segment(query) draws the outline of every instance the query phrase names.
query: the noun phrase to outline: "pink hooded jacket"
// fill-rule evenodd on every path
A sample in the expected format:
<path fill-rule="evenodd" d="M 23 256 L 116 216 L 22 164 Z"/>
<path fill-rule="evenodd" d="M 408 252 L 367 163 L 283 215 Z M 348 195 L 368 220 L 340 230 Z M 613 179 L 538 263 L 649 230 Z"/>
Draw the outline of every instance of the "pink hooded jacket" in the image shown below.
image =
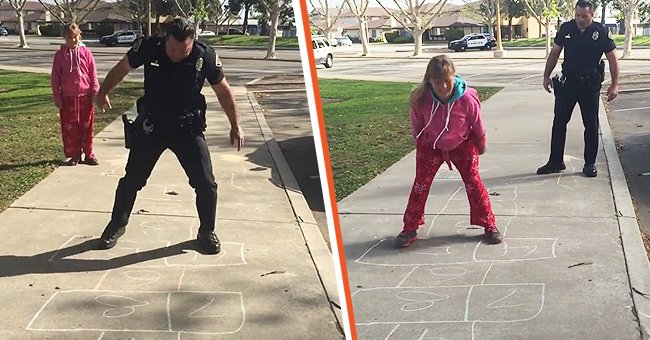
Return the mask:
<path fill-rule="evenodd" d="M 90 95 L 94 95 L 98 92 L 99 86 L 95 62 L 92 52 L 83 44 L 79 44 L 76 48 L 72 49 L 64 45 L 55 53 L 51 75 L 51 87 L 55 101 L 61 103 L 61 96 L 68 96 L 77 97 Z"/>
<path fill-rule="evenodd" d="M 485 130 L 480 113 L 480 101 L 476 90 L 467 86 L 460 76 L 455 76 L 454 89 L 450 98 L 446 103 L 441 102 L 434 94 L 431 88 L 427 86 L 423 104 L 417 107 L 411 107 L 412 134 L 415 140 L 422 139 L 426 145 L 444 151 L 451 151 L 469 138 L 473 139 L 479 151 L 484 151 L 486 146 Z"/>

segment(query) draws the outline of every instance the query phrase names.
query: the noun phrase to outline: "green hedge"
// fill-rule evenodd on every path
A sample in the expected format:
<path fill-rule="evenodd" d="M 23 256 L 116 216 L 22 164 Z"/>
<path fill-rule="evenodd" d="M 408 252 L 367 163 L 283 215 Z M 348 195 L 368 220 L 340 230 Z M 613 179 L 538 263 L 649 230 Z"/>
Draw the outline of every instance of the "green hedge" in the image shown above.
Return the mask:
<path fill-rule="evenodd" d="M 465 35 L 463 30 L 459 29 L 447 29 L 449 30 L 445 30 L 444 35 L 445 39 L 449 42 L 449 41 L 458 40 L 462 38 Z"/>
<path fill-rule="evenodd" d="M 48 25 L 40 26 L 40 31 L 42 36 L 53 37 L 60 37 L 62 32 L 61 31 L 61 27 L 59 26 L 55 26 L 51 24 Z"/>

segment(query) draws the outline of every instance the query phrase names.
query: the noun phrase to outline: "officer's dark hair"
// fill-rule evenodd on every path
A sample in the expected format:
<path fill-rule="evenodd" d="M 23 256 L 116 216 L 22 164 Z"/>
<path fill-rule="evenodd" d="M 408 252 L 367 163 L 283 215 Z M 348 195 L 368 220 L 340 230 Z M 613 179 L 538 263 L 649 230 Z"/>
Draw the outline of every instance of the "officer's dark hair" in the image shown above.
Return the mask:
<path fill-rule="evenodd" d="M 175 18 L 172 22 L 168 24 L 165 32 L 167 38 L 172 37 L 178 41 L 185 41 L 187 38 L 194 37 L 195 33 L 195 28 L 193 24 L 189 20 L 182 18 Z"/>
<path fill-rule="evenodd" d="M 576 7 L 589 8 L 593 13 L 593 3 L 587 0 L 578 0 L 575 7 L 578 8 Z"/>

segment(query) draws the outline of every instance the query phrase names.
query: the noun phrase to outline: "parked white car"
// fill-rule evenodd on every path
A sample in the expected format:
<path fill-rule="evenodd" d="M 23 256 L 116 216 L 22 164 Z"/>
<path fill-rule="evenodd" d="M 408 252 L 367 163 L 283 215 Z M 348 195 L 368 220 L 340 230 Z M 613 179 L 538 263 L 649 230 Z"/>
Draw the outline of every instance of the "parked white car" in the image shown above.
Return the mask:
<path fill-rule="evenodd" d="M 201 30 L 198 34 L 198 36 L 214 36 L 215 34 L 215 32 L 208 30 Z"/>
<path fill-rule="evenodd" d="M 312 36 L 312 46 L 314 54 L 315 64 L 323 64 L 327 68 L 331 68 L 333 65 L 333 55 L 332 48 L 327 38 L 323 36 Z"/>
<path fill-rule="evenodd" d="M 339 46 L 352 46 L 352 41 L 348 36 L 344 36 L 344 37 L 337 38 L 338 42 L 337 40 Z"/>

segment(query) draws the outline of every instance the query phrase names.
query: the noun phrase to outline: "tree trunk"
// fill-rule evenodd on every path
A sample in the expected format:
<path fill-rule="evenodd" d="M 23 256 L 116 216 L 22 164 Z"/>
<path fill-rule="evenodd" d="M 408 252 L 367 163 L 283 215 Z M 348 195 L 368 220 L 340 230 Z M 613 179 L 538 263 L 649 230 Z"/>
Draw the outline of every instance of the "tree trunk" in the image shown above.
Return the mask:
<path fill-rule="evenodd" d="M 248 21 L 249 14 L 251 5 L 247 3 L 245 6 L 244 19 L 243 18 L 242 31 L 244 35 L 245 35 L 247 31 Z"/>
<path fill-rule="evenodd" d="M 545 41 L 545 56 L 547 59 L 550 54 L 551 49 L 551 45 L 550 28 L 549 30 L 550 24 L 550 20 L 548 19 L 546 19 L 546 23 L 545 30 L 546 34 Z"/>
<path fill-rule="evenodd" d="M 513 41 L 513 29 L 512 22 L 513 18 L 511 17 L 508 18 L 509 37 L 508 41 Z"/>
<path fill-rule="evenodd" d="M 362 44 L 363 50 L 361 57 L 362 56 L 368 56 L 370 55 L 369 50 L 369 43 L 367 33 L 367 22 L 364 16 L 360 18 L 358 18 L 359 23 L 360 39 Z"/>
<path fill-rule="evenodd" d="M 422 55 L 422 43 L 423 39 L 422 38 L 424 31 L 423 29 L 415 26 L 412 32 L 414 39 L 415 44 L 414 51 L 412 57 L 418 57 Z"/>
<path fill-rule="evenodd" d="M 29 48 L 26 41 L 25 31 L 24 26 L 24 15 L 22 11 L 23 10 L 21 10 L 17 12 L 17 13 L 19 25 L 19 38 L 20 40 L 18 48 Z"/>
<path fill-rule="evenodd" d="M 604 1 L 602 1 L 602 5 L 601 20 L 602 20 L 601 24 L 605 25 L 606 15 L 606 7 L 607 3 Z"/>
<path fill-rule="evenodd" d="M 271 28 L 269 38 L 269 43 L 265 59 L 278 59 L 275 55 L 276 42 L 277 34 L 278 28 L 277 30 L 281 8 L 279 1 L 273 4 L 270 12 L 271 18 Z"/>
<path fill-rule="evenodd" d="M 634 35 L 633 32 L 634 27 L 632 22 L 635 12 L 635 6 L 630 3 L 626 9 L 625 7 L 625 32 L 624 49 L 622 58 L 631 58 L 632 43 L 632 39 Z"/>

